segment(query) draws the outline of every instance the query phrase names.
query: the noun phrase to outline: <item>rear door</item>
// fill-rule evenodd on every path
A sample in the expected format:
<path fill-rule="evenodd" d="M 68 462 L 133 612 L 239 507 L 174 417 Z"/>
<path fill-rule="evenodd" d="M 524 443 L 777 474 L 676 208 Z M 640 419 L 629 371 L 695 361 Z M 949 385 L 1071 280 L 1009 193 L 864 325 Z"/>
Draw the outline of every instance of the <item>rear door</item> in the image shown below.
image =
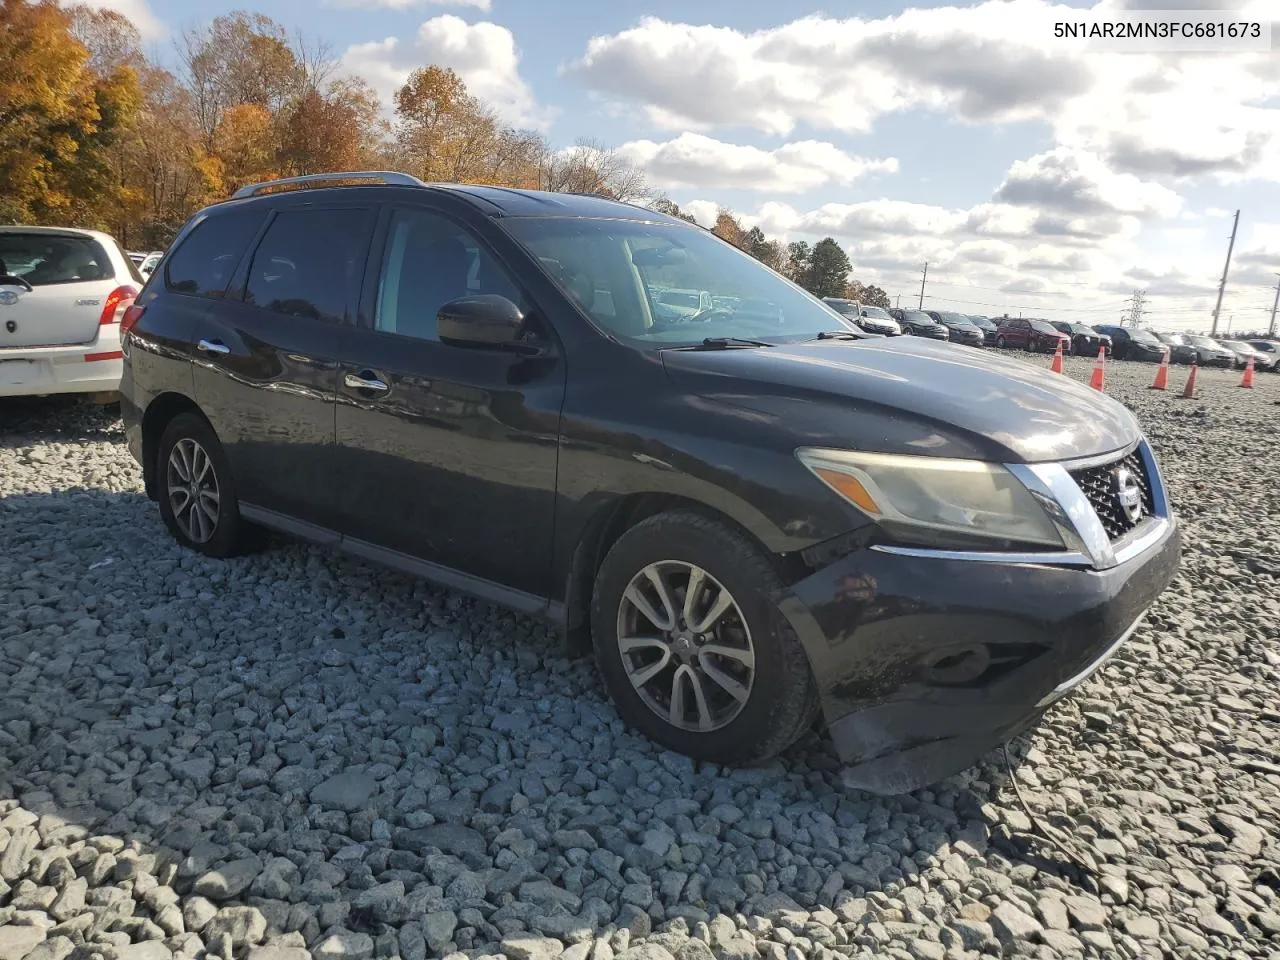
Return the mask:
<path fill-rule="evenodd" d="M 194 384 L 196 400 L 212 424 L 228 456 L 240 501 L 260 510 L 325 529 L 333 528 L 336 498 L 333 472 L 334 408 L 341 330 L 355 310 L 377 206 L 368 202 L 337 198 L 324 201 L 281 204 L 270 216 L 250 257 L 238 270 L 225 299 L 215 302 L 198 324 Z"/>
<path fill-rule="evenodd" d="M 106 248 L 95 238 L 75 232 L 0 230 L 0 348 L 62 346 L 89 343 L 96 339 L 102 313 L 110 292 L 120 285 L 133 284 L 131 276 L 115 277 L 115 268 Z"/>

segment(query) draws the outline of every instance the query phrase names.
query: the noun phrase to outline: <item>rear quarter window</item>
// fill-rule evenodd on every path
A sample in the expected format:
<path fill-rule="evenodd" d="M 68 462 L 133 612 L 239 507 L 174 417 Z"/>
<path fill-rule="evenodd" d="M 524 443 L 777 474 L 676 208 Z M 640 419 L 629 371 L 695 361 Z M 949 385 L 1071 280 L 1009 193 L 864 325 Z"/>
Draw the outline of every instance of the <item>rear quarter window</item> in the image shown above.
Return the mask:
<path fill-rule="evenodd" d="M 195 227 L 169 258 L 165 271 L 165 286 L 171 292 L 207 298 L 221 298 L 243 254 L 264 220 L 265 210 L 246 208 L 210 216 Z"/>

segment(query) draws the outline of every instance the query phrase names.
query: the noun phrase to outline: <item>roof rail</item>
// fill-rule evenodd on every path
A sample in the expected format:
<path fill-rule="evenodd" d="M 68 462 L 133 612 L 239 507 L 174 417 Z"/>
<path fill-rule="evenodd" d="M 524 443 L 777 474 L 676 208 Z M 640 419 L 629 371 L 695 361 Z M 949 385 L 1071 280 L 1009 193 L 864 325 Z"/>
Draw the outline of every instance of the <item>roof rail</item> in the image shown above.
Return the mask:
<path fill-rule="evenodd" d="M 356 171 L 316 174 L 266 181 L 245 186 L 236 191 L 230 199 L 241 199 L 254 196 L 280 186 L 295 186 L 304 187 L 315 184 L 352 185 L 341 181 L 371 181 L 386 184 L 423 187 L 428 185 L 410 174 L 388 171 Z"/>

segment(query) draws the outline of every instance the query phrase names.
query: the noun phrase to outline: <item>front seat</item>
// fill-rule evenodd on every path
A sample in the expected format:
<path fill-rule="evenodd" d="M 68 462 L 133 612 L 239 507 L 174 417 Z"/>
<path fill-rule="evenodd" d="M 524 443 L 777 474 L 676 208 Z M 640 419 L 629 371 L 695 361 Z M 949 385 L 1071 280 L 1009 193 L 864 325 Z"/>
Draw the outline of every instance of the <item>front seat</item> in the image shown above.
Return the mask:
<path fill-rule="evenodd" d="M 468 295 L 468 276 L 472 263 L 471 255 L 460 241 L 452 237 L 439 238 L 426 231 L 416 230 L 406 244 L 402 263 L 396 316 L 398 333 L 423 339 L 437 339 L 437 315 L 444 303 Z"/>

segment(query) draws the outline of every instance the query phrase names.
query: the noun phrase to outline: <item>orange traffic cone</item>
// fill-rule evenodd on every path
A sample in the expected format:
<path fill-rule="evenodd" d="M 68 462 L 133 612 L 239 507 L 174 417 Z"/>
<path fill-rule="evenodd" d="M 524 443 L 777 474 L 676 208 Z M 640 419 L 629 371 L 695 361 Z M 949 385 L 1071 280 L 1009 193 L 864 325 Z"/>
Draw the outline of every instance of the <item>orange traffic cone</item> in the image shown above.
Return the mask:
<path fill-rule="evenodd" d="M 1187 382 L 1181 397 L 1185 399 L 1189 399 L 1194 397 L 1195 386 L 1197 373 L 1197 364 L 1193 362 Z"/>
<path fill-rule="evenodd" d="M 1149 389 L 1164 390 L 1167 388 L 1167 384 L 1169 369 L 1170 356 L 1171 350 L 1166 347 L 1154 381 Z"/>
<path fill-rule="evenodd" d="M 1060 374 L 1063 373 L 1063 341 L 1058 339 L 1057 344 L 1050 368 L 1051 372 Z"/>
<path fill-rule="evenodd" d="M 1092 372 L 1090 383 L 1091 388 L 1100 391 L 1105 391 L 1105 349 L 1101 345 Z"/>
<path fill-rule="evenodd" d="M 1240 387 L 1247 388 L 1253 388 L 1254 384 L 1254 360 L 1251 355 L 1247 361 L 1246 367 L 1241 380 Z"/>

